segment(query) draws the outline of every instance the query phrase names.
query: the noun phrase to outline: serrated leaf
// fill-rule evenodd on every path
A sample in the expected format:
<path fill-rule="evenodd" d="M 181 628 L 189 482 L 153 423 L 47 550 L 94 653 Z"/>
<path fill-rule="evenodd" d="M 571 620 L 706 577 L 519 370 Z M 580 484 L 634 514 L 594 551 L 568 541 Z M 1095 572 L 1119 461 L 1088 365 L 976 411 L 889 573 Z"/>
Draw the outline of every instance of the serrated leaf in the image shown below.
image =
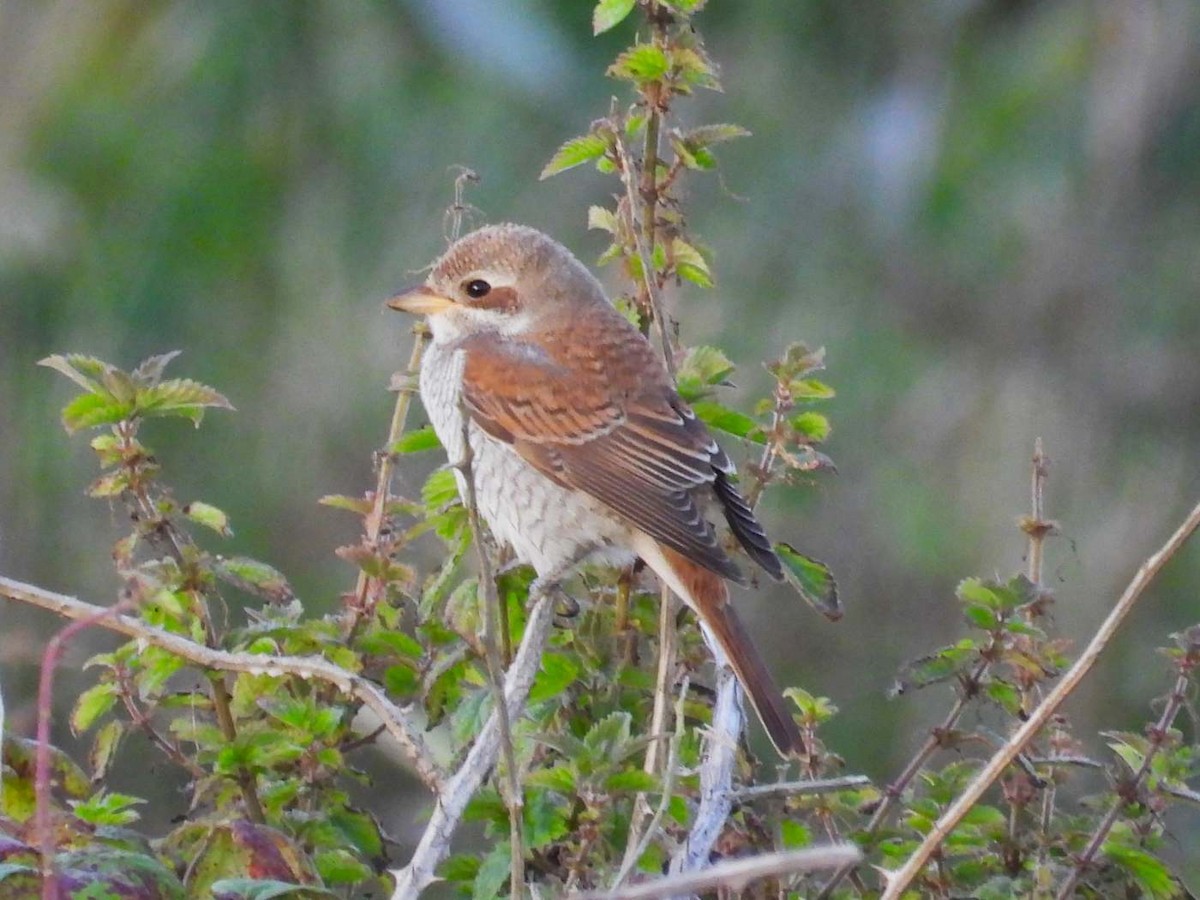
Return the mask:
<path fill-rule="evenodd" d="M 716 90 L 720 90 L 720 85 L 714 67 L 704 54 L 693 48 L 684 47 L 674 49 L 672 53 L 672 63 L 685 83 L 679 86 L 682 92 L 687 92 L 684 88 L 689 85 Z"/>
<path fill-rule="evenodd" d="M 710 393 L 708 388 L 727 383 L 727 377 L 735 371 L 736 365 L 718 348 L 707 346 L 700 346 L 689 349 L 679 361 L 677 381 L 677 388 L 681 397 L 690 403 Z"/>
<path fill-rule="evenodd" d="M 526 785 L 532 787 L 539 787 L 562 794 L 564 797 L 573 798 L 577 793 L 578 788 L 575 774 L 568 766 L 560 765 L 547 769 L 540 769 L 529 773 L 525 778 Z"/>
<path fill-rule="evenodd" d="M 838 596 L 836 583 L 829 568 L 823 563 L 800 553 L 787 543 L 776 543 L 773 548 L 783 564 L 785 578 L 810 605 L 820 613 L 832 621 L 840 619 L 843 612 Z"/>
<path fill-rule="evenodd" d="M 662 78 L 670 68 L 670 61 L 662 48 L 653 44 L 637 44 L 620 54 L 607 71 L 608 76 L 630 80 L 640 85 Z"/>
<path fill-rule="evenodd" d="M 693 403 L 692 408 L 698 417 L 712 428 L 738 437 L 760 443 L 765 442 L 765 437 L 758 423 L 750 417 L 712 401 L 701 400 Z"/>
<path fill-rule="evenodd" d="M 509 879 L 511 870 L 511 851 L 507 841 L 502 841 L 497 843 L 483 859 L 480 866 L 473 885 L 472 900 L 492 900 L 500 896 L 501 889 Z"/>
<path fill-rule="evenodd" d="M 446 506 L 459 500 L 458 486 L 455 478 L 454 471 L 448 468 L 443 468 L 431 473 L 422 488 L 421 494 L 423 502 L 428 512 L 436 512 L 441 510 Z"/>
<path fill-rule="evenodd" d="M 276 602 L 285 602 L 293 599 L 294 593 L 285 576 L 272 566 L 247 557 L 218 558 L 214 568 L 218 575 L 228 582 L 248 592 L 258 594 Z"/>
<path fill-rule="evenodd" d="M 789 381 L 788 390 L 794 400 L 801 401 L 813 401 L 830 399 L 836 395 L 835 389 L 816 379 L 806 378 Z"/>
<path fill-rule="evenodd" d="M 133 412 L 133 404 L 125 402 L 120 402 L 106 393 L 88 393 L 77 396 L 64 407 L 61 416 L 62 423 L 68 433 L 73 434 L 83 429 L 106 424 L 114 424 L 128 418 Z"/>
<path fill-rule="evenodd" d="M 611 210 L 604 207 L 594 205 L 589 207 L 588 211 L 587 226 L 589 230 L 602 230 L 615 235 L 618 226 L 616 214 Z"/>
<path fill-rule="evenodd" d="M 54 370 L 65 376 L 85 390 L 93 393 L 102 394 L 106 392 L 103 386 L 103 376 L 112 366 L 94 357 L 78 354 L 54 354 L 39 360 L 37 364 Z"/>
<path fill-rule="evenodd" d="M 1182 895 L 1181 887 L 1164 862 L 1142 848 L 1121 842 L 1117 837 L 1105 842 L 1101 848 L 1101 853 L 1118 866 L 1130 874 L 1146 894 L 1155 900 L 1168 900 Z"/>
<path fill-rule="evenodd" d="M 674 268 L 680 277 L 702 287 L 712 287 L 713 281 L 707 262 L 697 248 L 677 237 L 672 240 L 672 249 Z"/>
<path fill-rule="evenodd" d="M 198 426 L 206 408 L 235 409 L 226 397 L 211 387 L 190 379 L 170 379 L 139 391 L 136 400 L 136 413 L 146 417 L 180 417 L 188 419 Z"/>
<path fill-rule="evenodd" d="M 985 689 L 988 696 L 1009 714 L 1015 716 L 1020 715 L 1023 709 L 1020 691 L 1012 684 L 1002 681 L 992 681 L 987 684 Z"/>
<path fill-rule="evenodd" d="M 117 700 L 115 683 L 101 682 L 84 691 L 77 699 L 70 716 L 70 724 L 72 731 L 76 736 L 88 730 L 98 718 L 110 710 Z"/>
<path fill-rule="evenodd" d="M 126 724 L 116 719 L 107 722 L 98 729 L 89 754 L 89 763 L 92 773 L 92 779 L 94 783 L 103 782 L 117 756 L 117 751 L 126 732 Z"/>
<path fill-rule="evenodd" d="M 606 138 L 596 134 L 586 134 L 567 141 L 558 149 L 540 173 L 539 180 L 544 180 L 551 176 L 603 156 L 609 147 L 609 142 Z"/>
<path fill-rule="evenodd" d="M 439 448 L 441 444 L 431 425 L 426 425 L 421 428 L 403 435 L 389 448 L 389 452 L 396 454 L 411 454 Z"/>
<path fill-rule="evenodd" d="M 144 385 L 153 385 L 159 382 L 167 365 L 183 352 L 177 350 L 149 357 L 137 366 L 131 374 L 134 380 Z"/>
<path fill-rule="evenodd" d="M 600 0 L 593 9 L 592 23 L 594 35 L 599 35 L 611 29 L 624 20 L 635 7 L 636 0 Z"/>
<path fill-rule="evenodd" d="M 806 439 L 813 442 L 822 442 L 828 439 L 831 432 L 831 424 L 825 415 L 812 411 L 808 411 L 799 414 L 792 418 L 790 423 L 793 429 Z"/>
<path fill-rule="evenodd" d="M 214 506 L 201 501 L 193 501 L 183 507 L 183 514 L 189 519 L 214 531 L 223 537 L 229 538 L 233 536 L 233 532 L 230 526 L 228 516 L 225 512 Z"/>
<path fill-rule="evenodd" d="M 530 702 L 539 702 L 558 695 L 567 689 L 580 673 L 579 665 L 569 655 L 553 652 L 548 652 L 543 655 L 540 667 L 529 695 Z"/>
<path fill-rule="evenodd" d="M 741 126 L 734 124 L 712 124 L 697 127 L 688 131 L 682 135 L 683 140 L 692 147 L 703 147 L 751 135 L 750 131 Z"/>

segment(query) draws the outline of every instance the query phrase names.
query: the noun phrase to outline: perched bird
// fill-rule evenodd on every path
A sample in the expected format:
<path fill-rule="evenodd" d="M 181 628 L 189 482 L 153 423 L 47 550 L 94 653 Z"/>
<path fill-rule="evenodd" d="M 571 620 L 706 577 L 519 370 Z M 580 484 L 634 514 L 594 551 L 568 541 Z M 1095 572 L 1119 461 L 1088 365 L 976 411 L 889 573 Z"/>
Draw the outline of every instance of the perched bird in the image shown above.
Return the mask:
<path fill-rule="evenodd" d="M 390 299 L 390 308 L 427 316 L 432 339 L 420 365 L 420 392 L 431 422 L 451 461 L 462 459 L 465 409 L 478 511 L 498 542 L 509 545 L 518 559 L 532 565 L 543 583 L 556 582 L 585 560 L 627 565 L 638 557 L 690 606 L 725 653 L 777 750 L 785 756 L 804 750 L 799 729 L 731 603 L 726 580 L 744 580 L 721 546 L 711 517 L 719 513 L 751 558 L 776 580 L 782 577 L 781 565 L 762 528 L 733 483 L 735 467 L 676 390 L 652 344 L 613 307 L 596 278 L 565 247 L 534 229 L 513 225 L 484 227 L 460 239 L 434 264 L 424 284 Z M 465 495 L 465 479 L 459 470 L 459 489 Z"/>

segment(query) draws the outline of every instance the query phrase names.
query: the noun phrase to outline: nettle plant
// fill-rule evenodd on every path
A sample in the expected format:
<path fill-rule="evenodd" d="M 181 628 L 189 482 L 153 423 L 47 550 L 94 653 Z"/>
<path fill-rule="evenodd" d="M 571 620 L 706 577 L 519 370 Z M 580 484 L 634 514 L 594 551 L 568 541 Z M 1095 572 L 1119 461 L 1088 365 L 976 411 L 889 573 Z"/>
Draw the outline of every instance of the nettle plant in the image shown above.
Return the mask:
<path fill-rule="evenodd" d="M 787 766 L 754 757 L 743 738 L 735 682 L 712 661 L 694 620 L 642 573 L 588 569 L 567 584 L 566 598 L 529 597 L 532 571 L 508 565 L 459 496 L 451 468 L 436 469 L 415 498 L 392 493 L 393 472 L 414 454 L 442 452 L 430 428 L 406 429 L 424 337 L 419 329 L 372 491 L 320 501 L 363 518 L 362 538 L 335 551 L 357 574 L 331 615 L 312 617 L 275 568 L 232 552 L 229 517 L 208 502 L 176 500 L 144 435 L 149 418 L 181 417 L 198 425 L 205 410 L 232 408 L 214 388 L 164 374 L 175 353 L 152 358 L 129 373 L 86 355 L 53 356 L 43 361 L 82 389 L 62 413 L 68 432 L 90 430 L 102 471 L 87 492 L 125 512 L 130 529 L 112 549 L 122 590 L 108 608 L 0 578 L 0 594 L 75 620 L 45 650 L 37 741 L 5 735 L 0 813 L 0 897 L 410 897 L 438 879 L 473 897 L 622 889 L 634 882 L 654 882 L 659 896 L 718 889 L 793 896 L 1125 896 L 1182 897 L 1181 886 L 1159 854 L 1167 839 L 1164 812 L 1172 802 L 1195 802 L 1196 741 L 1175 724 L 1196 688 L 1200 627 L 1176 636 L 1165 657 L 1175 679 L 1146 733 L 1105 733 L 1112 757 L 1096 760 L 1055 709 L 1095 658 L 1090 648 L 1065 676 L 1067 643 L 1051 632 L 1052 594 L 1040 577 L 1044 542 L 1056 529 L 1041 509 L 1046 459 L 1035 453 L 1033 509 L 1020 525 L 1029 542 L 1027 570 L 1006 579 L 965 578 L 956 595 L 967 629 L 963 638 L 904 667 L 896 693 L 950 685 L 952 704 L 899 775 L 888 783 L 848 774 L 821 734 L 838 710 L 831 700 L 790 688 L 807 753 Z M 735 366 L 717 347 L 685 347 L 664 298 L 677 290 L 688 299 L 714 284 L 711 254 L 689 229 L 677 191 L 683 178 L 715 168 L 714 146 L 747 133 L 734 124 L 681 126 L 677 108 L 693 91 L 720 86 L 693 20 L 703 2 L 602 0 L 593 13 L 597 34 L 640 14 L 639 36 L 608 70 L 632 95 L 554 153 L 543 178 L 589 162 L 616 179 L 611 205 L 591 207 L 586 220 L 612 239 L 600 262 L 618 267 L 627 289 L 616 302 L 634 324 L 658 341 L 681 394 L 741 461 L 741 489 L 752 505 L 767 491 L 804 484 L 832 466 L 820 448 L 831 429 L 821 407 L 834 393 L 818 378 L 823 354 L 796 343 L 767 364 L 771 392 L 741 411 L 722 393 Z M 432 797 L 417 848 L 401 853 L 379 823 L 395 811 L 362 806 L 360 754 L 383 740 L 391 742 Z M 108 776 L 133 732 L 187 779 L 186 813 L 168 834 L 152 838 L 136 830 L 142 799 L 110 788 Z M 131 640 L 86 664 L 96 680 L 74 702 L 68 726 L 92 740 L 83 766 L 49 743 L 52 678 L 65 641 L 84 626 L 114 630 Z M 822 614 L 840 615 L 833 579 L 825 566 L 780 543 L 790 583 Z M 1151 576 L 1197 525 L 1199 510 L 1148 568 Z M 483 849 L 467 851 L 453 839 L 467 821 L 485 836 Z M 414 544 L 440 541 L 440 563 L 429 569 Z M 225 596 L 251 597 L 243 621 L 233 621 Z M 462 175 L 450 213 L 456 233 L 464 211 Z"/>

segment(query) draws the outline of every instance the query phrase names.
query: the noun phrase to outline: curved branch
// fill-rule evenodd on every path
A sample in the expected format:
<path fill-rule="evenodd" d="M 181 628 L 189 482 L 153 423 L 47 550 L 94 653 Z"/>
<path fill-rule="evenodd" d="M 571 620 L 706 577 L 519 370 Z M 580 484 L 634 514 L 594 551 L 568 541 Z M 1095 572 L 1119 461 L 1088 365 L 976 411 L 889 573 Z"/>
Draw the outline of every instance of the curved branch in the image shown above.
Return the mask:
<path fill-rule="evenodd" d="M 217 650 L 147 624 L 134 617 L 119 614 L 109 615 L 108 608 L 88 603 L 79 599 L 0 576 L 0 596 L 41 608 L 73 620 L 96 619 L 95 625 L 158 647 L 197 666 L 211 670 L 309 678 L 328 683 L 361 702 L 379 716 L 381 723 L 397 742 L 415 771 L 425 785 L 435 792 L 441 789 L 445 776 L 428 751 L 418 731 L 410 722 L 402 709 L 395 705 L 378 686 L 319 657 L 271 656 Z"/>

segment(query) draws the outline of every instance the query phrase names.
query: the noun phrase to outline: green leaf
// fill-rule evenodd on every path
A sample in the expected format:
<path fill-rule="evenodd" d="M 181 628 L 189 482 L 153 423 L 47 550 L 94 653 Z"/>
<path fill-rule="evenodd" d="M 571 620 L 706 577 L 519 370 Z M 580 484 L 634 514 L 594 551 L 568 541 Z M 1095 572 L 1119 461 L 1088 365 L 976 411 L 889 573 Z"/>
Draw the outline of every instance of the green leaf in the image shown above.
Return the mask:
<path fill-rule="evenodd" d="M 838 596 L 836 583 L 830 570 L 824 563 L 801 554 L 787 543 L 776 543 L 773 548 L 783 564 L 785 578 L 810 605 L 827 618 L 833 621 L 840 619 L 843 612 Z"/>
<path fill-rule="evenodd" d="M 1015 716 L 1019 715 L 1022 711 L 1022 700 L 1020 692 L 1014 685 L 1003 681 L 992 681 L 987 684 L 985 689 L 988 696 L 1009 714 Z"/>
<path fill-rule="evenodd" d="M 89 761 L 93 781 L 100 782 L 104 780 L 112 764 L 117 758 L 116 754 L 126 730 L 126 724 L 118 720 L 110 720 L 98 729 L 89 756 Z"/>
<path fill-rule="evenodd" d="M 789 381 L 788 389 L 793 399 L 799 401 L 812 401 L 829 399 L 834 397 L 837 393 L 830 387 L 817 379 L 808 378 Z"/>
<path fill-rule="evenodd" d="M 529 773 L 524 780 L 529 787 L 540 787 L 560 794 L 568 798 L 573 798 L 577 793 L 578 788 L 575 774 L 572 769 L 564 765 L 560 765 L 547 769 L 539 769 Z"/>
<path fill-rule="evenodd" d="M 1155 900 L 1168 900 L 1182 895 L 1181 887 L 1164 862 L 1142 848 L 1121 841 L 1118 836 L 1102 844 L 1101 852 L 1115 864 L 1130 874 L 1146 894 Z"/>
<path fill-rule="evenodd" d="M 163 354 L 151 356 L 138 365 L 131 374 L 134 381 L 142 385 L 151 386 L 157 384 L 161 379 L 167 365 L 183 352 L 176 350 Z"/>
<path fill-rule="evenodd" d="M 610 76 L 632 81 L 640 85 L 660 79 L 666 74 L 670 67 L 670 61 L 662 48 L 653 44 L 637 44 L 620 54 L 606 72 Z"/>
<path fill-rule="evenodd" d="M 330 886 L 337 885 L 358 884 L 370 878 L 373 873 L 370 867 L 343 848 L 335 848 L 320 851 L 314 855 L 314 862 L 323 882 Z"/>
<path fill-rule="evenodd" d="M 707 262 L 697 248 L 677 237 L 672 240 L 673 259 L 675 270 L 680 277 L 702 287 L 712 287 L 713 281 Z"/>
<path fill-rule="evenodd" d="M 811 845 L 812 837 L 810 829 L 802 823 L 791 819 L 786 818 L 780 823 L 781 833 L 781 842 L 784 849 L 800 849 Z"/>
<path fill-rule="evenodd" d="M 799 414 L 791 419 L 790 423 L 793 429 L 809 441 L 817 443 L 827 440 L 831 432 L 831 426 L 827 417 L 823 414 L 811 411 L 807 411 Z"/>
<path fill-rule="evenodd" d="M 435 449 L 441 446 L 440 442 L 431 425 L 426 425 L 421 428 L 403 435 L 389 448 L 389 452 L 396 454 L 410 454 Z"/>
<path fill-rule="evenodd" d="M 99 394 L 89 393 L 77 396 L 64 407 L 61 416 L 62 423 L 68 433 L 73 434 L 80 430 L 106 424 L 114 424 L 133 415 L 133 407 L 131 403 L 118 401 L 106 393 Z"/>
<path fill-rule="evenodd" d="M 444 468 L 435 471 L 428 478 L 422 488 L 422 500 L 428 512 L 436 512 L 441 510 L 449 504 L 459 502 L 459 496 L 457 483 L 452 469 Z"/>
<path fill-rule="evenodd" d="M 420 686 L 420 678 L 418 674 L 411 666 L 403 664 L 397 664 L 387 668 L 384 674 L 384 685 L 389 694 L 396 696 L 404 696 L 412 693 Z"/>
<path fill-rule="evenodd" d="M 136 414 L 148 417 L 179 417 L 188 419 L 198 426 L 205 408 L 235 409 L 228 399 L 211 387 L 189 379 L 171 379 L 138 391 L 136 397 Z"/>
<path fill-rule="evenodd" d="M 624 20 L 635 7 L 636 0 L 600 0 L 593 9 L 592 23 L 594 35 L 598 35 L 611 29 Z"/>
<path fill-rule="evenodd" d="M 711 393 L 710 387 L 727 383 L 727 377 L 735 371 L 736 365 L 718 348 L 707 346 L 700 346 L 689 349 L 679 361 L 677 381 L 677 390 L 684 400 L 691 403 Z"/>
<path fill-rule="evenodd" d="M 40 360 L 37 364 L 59 372 L 87 391 L 98 394 L 108 393 L 103 386 L 103 378 L 112 367 L 108 364 L 94 357 L 77 354 L 54 354 Z"/>
<path fill-rule="evenodd" d="M 618 225 L 616 214 L 612 211 L 604 207 L 594 205 L 589 207 L 588 213 L 587 226 L 589 230 L 602 230 L 615 235 Z"/>
<path fill-rule="evenodd" d="M 493 900 L 500 895 L 501 889 L 510 878 L 511 866 L 511 851 L 507 841 L 499 841 L 483 859 L 475 879 L 472 894 L 473 900 Z"/>
<path fill-rule="evenodd" d="M 609 141 L 601 135 L 591 133 L 568 140 L 558 149 L 539 175 L 541 181 L 549 177 L 603 156 L 609 148 Z"/>
<path fill-rule="evenodd" d="M 751 132 L 743 127 L 735 124 L 709 124 L 692 129 L 682 135 L 683 140 L 691 147 L 704 147 L 738 138 L 750 136 Z"/>
<path fill-rule="evenodd" d="M 85 801 L 70 801 L 74 814 L 83 821 L 99 826 L 116 826 L 132 824 L 140 819 L 140 814 L 132 807 L 147 802 L 139 798 L 118 793 L 110 793 L 102 791 Z"/>
<path fill-rule="evenodd" d="M 578 663 L 571 657 L 561 653 L 547 652 L 543 656 L 539 670 L 529 696 L 530 702 L 539 702 L 561 694 L 573 683 L 580 671 Z"/>
<path fill-rule="evenodd" d="M 107 682 L 102 682 L 87 689 L 77 699 L 70 717 L 70 725 L 73 733 L 77 736 L 91 727 L 98 718 L 110 710 L 116 702 L 116 684 Z"/>
<path fill-rule="evenodd" d="M 606 777 L 604 781 L 604 788 L 611 792 L 636 792 L 655 791 L 659 786 L 658 779 L 641 769 L 637 768 L 629 768 Z"/>
<path fill-rule="evenodd" d="M 750 417 L 712 401 L 700 400 L 692 404 L 692 409 L 700 419 L 712 428 L 741 438 L 761 443 L 765 442 L 765 436 L 757 422 Z"/>
<path fill-rule="evenodd" d="M 229 518 L 225 512 L 216 507 L 201 501 L 193 501 L 183 507 L 183 514 L 189 519 L 214 531 L 223 537 L 229 538 L 234 535 L 229 523 Z"/>
<path fill-rule="evenodd" d="M 294 599 L 294 593 L 285 576 L 272 566 L 247 557 L 231 557 L 229 558 L 218 558 L 214 568 L 218 576 L 239 588 L 264 597 L 275 602 L 286 602 Z"/>

